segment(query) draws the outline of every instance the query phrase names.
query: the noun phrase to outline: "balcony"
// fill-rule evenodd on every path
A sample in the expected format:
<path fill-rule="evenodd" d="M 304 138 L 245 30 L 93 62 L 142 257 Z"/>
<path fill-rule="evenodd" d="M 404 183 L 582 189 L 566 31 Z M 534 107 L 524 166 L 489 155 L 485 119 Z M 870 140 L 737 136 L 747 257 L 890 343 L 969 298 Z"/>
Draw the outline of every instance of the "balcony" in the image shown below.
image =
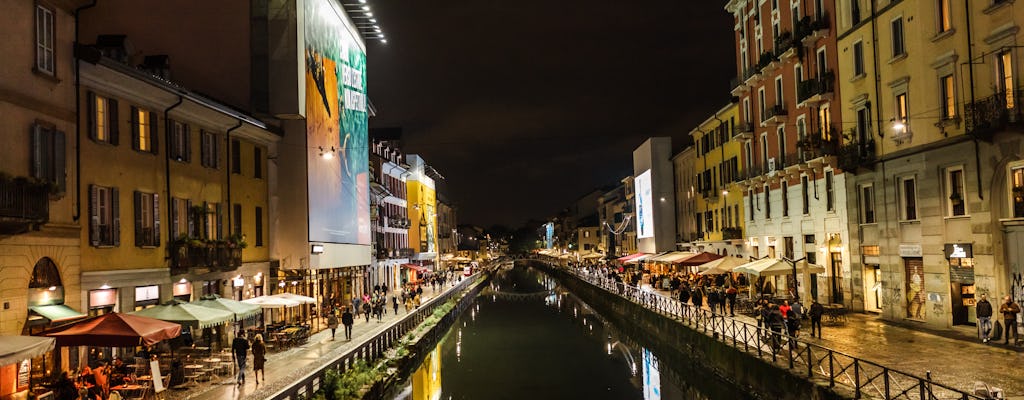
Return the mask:
<path fill-rule="evenodd" d="M 744 80 L 742 82 L 740 77 L 733 77 L 730 82 L 731 94 L 734 96 L 741 96 L 749 91 L 749 87 Z"/>
<path fill-rule="evenodd" d="M 241 265 L 242 253 L 245 244 L 232 241 L 195 239 L 181 238 L 169 244 L 171 275 L 188 273 L 192 269 L 201 268 L 209 270 L 233 271 Z"/>
<path fill-rule="evenodd" d="M 869 140 L 864 143 L 860 143 L 853 141 L 840 145 L 838 151 L 838 164 L 839 168 L 845 171 L 855 172 L 859 169 L 871 170 L 877 159 L 874 140 Z"/>
<path fill-rule="evenodd" d="M 742 229 L 738 227 L 726 227 L 721 230 L 723 240 L 730 240 L 741 239 L 743 238 Z"/>
<path fill-rule="evenodd" d="M 742 122 L 737 124 L 732 139 L 735 140 L 749 140 L 753 137 L 754 129 L 754 124 L 750 122 Z"/>
<path fill-rule="evenodd" d="M 397 253 L 397 257 L 402 258 L 407 258 L 411 257 L 414 253 L 414 250 L 411 248 L 400 248 Z"/>
<path fill-rule="evenodd" d="M 6 178 L 0 174 L 0 234 L 16 234 L 23 233 L 47 221 L 48 217 L 49 198 L 50 188 L 44 183 L 37 183 L 27 178 Z"/>
<path fill-rule="evenodd" d="M 786 31 L 781 33 L 779 37 L 775 39 L 775 55 L 779 60 L 784 61 L 793 58 L 802 56 L 803 48 L 800 44 L 800 40 L 788 31 Z"/>
<path fill-rule="evenodd" d="M 837 155 L 840 149 L 840 144 L 838 131 L 833 127 L 829 127 L 827 132 L 817 131 L 809 134 L 797 142 L 797 146 L 803 153 L 802 161 L 807 162 L 822 157 Z"/>
<path fill-rule="evenodd" d="M 1008 127 L 1020 125 L 1022 121 L 1021 108 L 1017 106 L 1021 100 L 1024 91 L 1018 90 L 1012 92 L 1002 91 L 983 99 L 965 105 L 965 120 L 966 132 L 984 140 L 990 140 L 996 132 L 1007 129 Z"/>
<path fill-rule="evenodd" d="M 816 106 L 832 100 L 834 88 L 834 74 L 830 69 L 819 77 L 801 81 L 798 85 L 798 107 L 811 106 Z"/>
<path fill-rule="evenodd" d="M 743 80 L 748 86 L 756 83 L 760 81 L 762 77 L 760 73 L 761 67 L 759 66 L 747 66 L 743 71 Z"/>
<path fill-rule="evenodd" d="M 784 106 L 778 104 L 766 109 L 765 112 L 763 124 L 766 125 L 775 125 L 784 124 L 787 118 L 788 112 Z"/>
<path fill-rule="evenodd" d="M 828 12 L 822 12 L 815 16 L 813 20 L 809 17 L 805 17 L 798 22 L 797 32 L 803 35 L 801 40 L 804 45 L 811 46 L 818 40 L 829 35 L 830 19 Z"/>

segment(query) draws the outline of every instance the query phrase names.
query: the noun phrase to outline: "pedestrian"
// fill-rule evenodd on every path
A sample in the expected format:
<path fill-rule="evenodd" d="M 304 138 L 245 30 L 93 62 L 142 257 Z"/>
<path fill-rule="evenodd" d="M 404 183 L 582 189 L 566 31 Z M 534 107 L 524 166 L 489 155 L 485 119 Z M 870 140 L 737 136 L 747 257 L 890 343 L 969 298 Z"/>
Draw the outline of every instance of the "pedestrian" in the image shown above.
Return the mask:
<path fill-rule="evenodd" d="M 787 314 L 787 324 L 789 328 L 790 335 L 794 337 L 799 337 L 801 326 L 801 322 L 804 312 L 803 307 L 799 300 L 799 297 L 795 297 L 793 302 L 790 305 L 790 309 Z"/>
<path fill-rule="evenodd" d="M 413 307 L 413 298 L 411 297 L 406 297 L 404 304 L 406 312 L 408 313 Z"/>
<path fill-rule="evenodd" d="M 785 325 L 785 320 L 779 307 L 772 303 L 769 303 L 767 316 L 766 317 L 767 324 L 772 333 L 771 345 L 773 350 L 777 351 L 781 349 L 781 335 Z"/>
<path fill-rule="evenodd" d="M 365 317 L 365 321 L 368 323 L 370 321 L 372 309 L 371 311 L 371 305 L 369 301 L 367 301 L 362 303 L 362 313 L 363 313 Z"/>
<path fill-rule="evenodd" d="M 232 343 L 233 357 L 238 369 L 238 373 L 236 380 L 237 386 L 245 383 L 245 365 L 247 353 L 250 347 L 249 342 L 245 339 L 244 334 L 240 329 L 236 335 Z"/>
<path fill-rule="evenodd" d="M 691 294 L 691 299 L 694 306 L 699 311 L 703 306 L 704 294 L 701 285 L 694 288 Z"/>
<path fill-rule="evenodd" d="M 351 340 L 352 332 L 352 327 L 354 323 L 354 319 L 353 315 L 347 307 L 342 314 L 341 321 L 344 326 L 346 340 Z"/>
<path fill-rule="evenodd" d="M 1009 340 L 1011 333 L 1014 337 L 1014 345 L 1019 340 L 1016 317 L 1020 311 L 1020 307 L 1012 300 L 1011 296 L 1008 295 L 1004 297 L 1004 302 L 999 309 L 1003 316 L 1005 335 L 1004 344 L 1010 344 Z"/>
<path fill-rule="evenodd" d="M 987 295 L 982 294 L 976 305 L 976 312 L 979 335 L 983 343 L 988 343 L 990 339 L 989 335 L 991 331 L 992 327 L 991 317 L 993 313 L 993 307 L 987 299 Z"/>
<path fill-rule="evenodd" d="M 357 296 L 353 296 L 352 301 L 351 299 L 352 305 L 352 309 L 355 314 L 357 317 L 360 309 L 360 298 Z"/>
<path fill-rule="evenodd" d="M 728 303 L 728 308 L 730 316 L 735 317 L 735 304 L 737 299 L 738 291 L 735 287 L 730 285 L 726 291 L 726 299 Z"/>
<path fill-rule="evenodd" d="M 711 287 L 708 293 L 707 300 L 710 309 L 713 313 L 717 311 L 718 305 L 720 298 L 719 294 L 715 287 Z"/>
<path fill-rule="evenodd" d="M 816 330 L 819 338 L 821 338 L 822 333 L 821 322 L 822 316 L 824 312 L 824 307 L 818 302 L 816 298 L 812 298 L 812 304 L 810 305 L 808 314 L 810 318 L 812 331 L 811 335 L 813 338 Z"/>
<path fill-rule="evenodd" d="M 394 314 L 397 315 L 399 304 L 398 299 L 396 295 L 392 295 L 391 297 L 392 301 Z"/>
<path fill-rule="evenodd" d="M 335 336 L 339 321 L 334 312 L 331 312 L 327 320 L 328 326 L 330 328 L 332 337 L 331 341 L 335 340 Z"/>
<path fill-rule="evenodd" d="M 266 347 L 263 338 L 261 334 L 256 334 L 251 349 L 253 356 L 253 365 L 254 375 L 256 379 L 256 385 L 259 385 L 259 377 L 261 371 L 264 377 L 264 382 L 266 381 L 264 365 L 265 363 Z"/>

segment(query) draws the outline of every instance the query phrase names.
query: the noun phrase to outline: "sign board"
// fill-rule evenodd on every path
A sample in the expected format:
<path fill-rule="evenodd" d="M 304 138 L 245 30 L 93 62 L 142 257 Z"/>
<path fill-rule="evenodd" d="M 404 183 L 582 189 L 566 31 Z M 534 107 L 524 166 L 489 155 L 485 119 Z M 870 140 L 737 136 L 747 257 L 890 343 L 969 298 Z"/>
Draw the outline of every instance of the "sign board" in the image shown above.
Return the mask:
<path fill-rule="evenodd" d="M 158 360 L 151 360 L 150 363 L 153 388 L 155 393 L 160 393 L 165 390 L 162 379 Z"/>
<path fill-rule="evenodd" d="M 899 257 L 922 257 L 923 254 L 922 249 L 920 244 L 899 244 Z"/>
<path fill-rule="evenodd" d="M 944 247 L 944 254 L 947 259 L 960 258 L 973 258 L 973 253 L 972 244 L 951 243 L 947 243 Z"/>
<path fill-rule="evenodd" d="M 635 207 L 636 211 L 636 230 L 638 239 L 654 237 L 654 224 L 651 176 L 651 170 L 646 170 L 634 179 L 636 203 Z"/>
<path fill-rule="evenodd" d="M 17 382 L 17 386 L 18 390 L 23 390 L 29 388 L 29 379 L 31 367 L 31 361 L 27 359 L 21 362 L 18 371 Z"/>
<path fill-rule="evenodd" d="M 966 267 L 962 266 L 950 265 L 950 282 L 957 282 L 967 284 L 973 284 L 975 281 L 975 272 L 973 267 Z"/>

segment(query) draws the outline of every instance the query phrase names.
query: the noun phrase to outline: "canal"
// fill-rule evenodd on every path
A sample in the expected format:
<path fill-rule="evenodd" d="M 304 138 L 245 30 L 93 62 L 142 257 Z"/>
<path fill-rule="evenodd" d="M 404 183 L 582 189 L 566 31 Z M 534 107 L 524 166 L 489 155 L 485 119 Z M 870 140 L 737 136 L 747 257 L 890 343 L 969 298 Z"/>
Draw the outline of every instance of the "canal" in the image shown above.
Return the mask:
<path fill-rule="evenodd" d="M 541 271 L 525 266 L 498 270 L 490 284 L 455 321 L 450 329 L 404 383 L 393 398 L 403 400 L 468 399 L 559 399 L 576 398 L 599 399 L 748 399 L 754 398 L 692 365 L 668 365 L 659 361 L 659 355 L 646 348 L 644 338 L 627 337 L 613 324 Z"/>

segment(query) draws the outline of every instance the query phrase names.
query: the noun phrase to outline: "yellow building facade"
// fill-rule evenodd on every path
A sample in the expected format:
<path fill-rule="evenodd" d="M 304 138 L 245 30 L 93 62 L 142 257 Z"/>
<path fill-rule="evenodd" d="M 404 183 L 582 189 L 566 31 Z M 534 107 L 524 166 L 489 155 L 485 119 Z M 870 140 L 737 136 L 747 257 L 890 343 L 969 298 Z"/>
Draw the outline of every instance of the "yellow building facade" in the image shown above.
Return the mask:
<path fill-rule="evenodd" d="M 83 226 L 80 236 L 82 272 L 81 301 L 89 314 L 96 315 L 112 311 L 129 312 L 175 298 L 187 301 L 211 294 L 239 300 L 264 294 L 269 268 L 268 183 L 271 173 L 268 162 L 280 137 L 263 123 L 212 100 L 184 90 L 150 74 L 96 53 L 85 57 L 80 65 L 82 83 L 79 122 L 82 128 L 81 149 L 82 182 L 77 193 L 83 200 Z"/>
<path fill-rule="evenodd" d="M 438 265 L 437 220 L 438 212 L 435 182 L 431 175 L 432 168 L 427 165 L 423 158 L 417 155 L 407 155 L 407 161 L 409 174 L 406 178 L 408 210 L 410 225 L 408 237 L 410 247 L 414 250 L 410 260 L 419 265 L 432 267 Z"/>
<path fill-rule="evenodd" d="M 689 133 L 694 141 L 695 157 L 692 169 L 695 173 L 693 189 L 694 214 L 681 217 L 692 219 L 695 223 L 698 237 L 693 243 L 694 250 L 705 251 L 720 254 L 735 254 L 743 250 L 736 245 L 742 243 L 744 222 L 743 212 L 744 192 L 745 187 L 741 183 L 745 178 L 742 159 L 743 143 L 734 137 L 738 114 L 737 103 L 730 103 L 717 111 Z"/>

